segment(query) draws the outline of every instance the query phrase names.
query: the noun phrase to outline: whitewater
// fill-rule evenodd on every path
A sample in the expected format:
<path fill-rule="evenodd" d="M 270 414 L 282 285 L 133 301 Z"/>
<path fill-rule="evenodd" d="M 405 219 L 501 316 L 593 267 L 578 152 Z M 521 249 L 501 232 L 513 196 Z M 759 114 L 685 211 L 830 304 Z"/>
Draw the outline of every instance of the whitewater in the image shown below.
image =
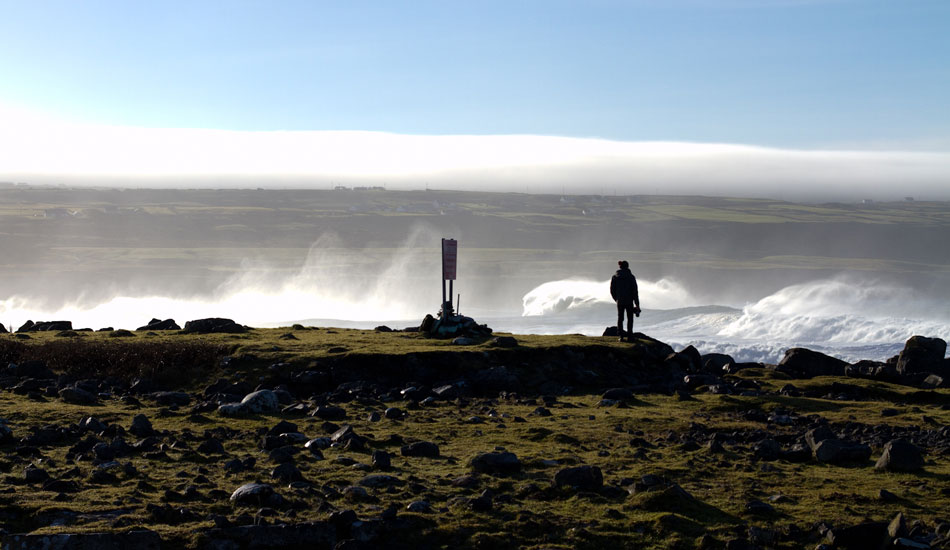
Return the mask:
<path fill-rule="evenodd" d="M 851 276 L 843 276 L 792 285 L 744 304 L 715 304 L 696 297 L 689 288 L 672 279 L 639 280 L 642 311 L 633 328 L 681 349 L 691 344 L 702 353 L 726 353 L 738 361 L 776 363 L 790 347 L 806 347 L 853 362 L 861 359 L 884 360 L 897 354 L 911 335 L 922 335 L 950 340 L 950 308 L 918 293 L 915 289 Z M 415 326 L 430 310 L 422 304 L 431 304 L 431 290 L 401 282 L 409 257 L 403 263 L 389 266 L 368 288 L 355 289 L 343 283 L 329 284 L 326 274 L 314 268 L 320 261 L 311 262 L 293 276 L 276 279 L 251 270 L 226 282 L 214 295 L 193 297 L 147 296 L 118 296 L 94 305 L 80 301 L 52 310 L 30 308 L 30 299 L 14 296 L 0 302 L 0 321 L 12 330 L 25 321 L 72 320 L 75 328 L 135 328 L 146 324 L 153 317 L 183 321 L 207 317 L 228 317 L 248 326 L 268 327 L 287 326 L 298 322 L 310 325 L 368 329 L 383 324 L 396 328 Z M 522 303 L 506 310 L 469 308 L 462 312 L 500 332 L 523 334 L 581 334 L 597 337 L 616 321 L 616 308 L 609 295 L 609 280 L 566 279 L 542 283 L 523 295 Z"/>

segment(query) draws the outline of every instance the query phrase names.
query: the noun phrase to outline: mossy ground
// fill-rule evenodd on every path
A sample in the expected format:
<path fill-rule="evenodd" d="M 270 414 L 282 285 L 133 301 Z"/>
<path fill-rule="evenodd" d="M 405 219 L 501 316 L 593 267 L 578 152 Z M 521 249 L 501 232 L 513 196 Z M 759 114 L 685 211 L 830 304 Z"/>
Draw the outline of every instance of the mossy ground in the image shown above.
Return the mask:
<path fill-rule="evenodd" d="M 914 388 L 861 380 L 820 378 L 791 381 L 800 389 L 823 389 L 838 381 L 867 388 L 872 398 L 861 401 L 766 395 L 755 398 L 698 393 L 688 400 L 666 395 L 641 395 L 628 406 L 599 407 L 600 395 L 565 395 L 549 406 L 551 417 L 532 415 L 541 401 L 476 398 L 410 410 L 406 419 L 370 421 L 369 414 L 393 406 L 409 409 L 407 402 L 354 401 L 342 404 L 356 433 L 370 438 L 369 450 L 382 449 L 394 454 L 392 474 L 406 483 L 390 489 L 369 489 L 374 502 L 349 502 L 335 493 L 369 475 L 370 455 L 330 448 L 321 461 L 302 451 L 296 463 L 317 493 L 280 487 L 283 496 L 307 502 L 310 506 L 270 518 L 291 521 L 324 520 L 331 509 L 353 508 L 361 517 L 375 517 L 391 505 L 413 521 L 429 543 L 454 547 L 695 548 L 699 537 L 709 532 L 722 541 L 753 526 L 773 529 L 809 531 L 818 520 L 845 525 L 870 519 L 887 520 L 899 511 L 932 525 L 950 511 L 950 456 L 929 454 L 923 474 L 877 473 L 871 463 L 848 466 L 754 460 L 749 445 L 727 444 L 724 454 L 682 447 L 683 437 L 760 430 L 778 436 L 802 431 L 749 418 L 745 411 L 786 411 L 823 417 L 829 421 L 934 428 L 950 425 L 950 391 L 936 390 L 928 403 L 915 402 Z M 135 414 L 146 414 L 156 430 L 167 431 L 168 459 L 123 458 L 134 465 L 139 475 L 119 474 L 116 483 L 90 483 L 91 462 L 66 462 L 66 447 L 42 447 L 43 458 L 17 456 L 10 445 L 0 460 L 4 490 L 0 495 L 0 506 L 24 512 L 11 526 L 38 533 L 111 531 L 144 525 L 182 543 L 195 543 L 195 533 L 212 526 L 210 513 L 235 518 L 245 510 L 234 508 L 225 496 L 243 483 L 256 480 L 269 482 L 273 464 L 259 448 L 260 432 L 284 420 L 292 421 L 309 437 L 328 435 L 321 419 L 273 414 L 237 419 L 161 408 L 144 398 L 142 408 L 107 399 L 99 406 L 71 405 L 54 398 L 39 402 L 8 391 L 0 394 L 0 415 L 20 438 L 43 426 L 75 424 L 88 415 L 128 429 Z M 232 353 L 254 354 L 262 361 L 281 360 L 306 364 L 339 353 L 385 354 L 450 350 L 448 342 L 428 340 L 411 334 L 333 329 L 272 329 L 241 335 L 187 336 L 173 334 L 122 339 L 125 346 L 152 338 L 171 344 L 182 339 L 227 345 Z M 554 488 L 550 482 L 561 467 L 585 464 L 601 467 L 606 485 L 619 486 L 653 473 L 674 481 L 698 500 L 693 502 L 620 492 L 612 496 Z M 521 473 L 510 476 L 479 475 L 471 488 L 454 487 L 453 480 L 473 473 L 468 461 L 476 454 L 500 449 L 515 453 L 525 465 Z M 57 501 L 57 494 L 23 482 L 23 469 L 32 461 L 55 477 L 76 480 L 83 490 Z M 144 509 L 149 502 L 188 508 L 202 519 L 178 525 L 155 524 Z M 563 345 L 623 346 L 600 338 L 517 336 L 522 346 L 540 349 Z M 451 499 L 460 496 L 474 497 L 487 488 L 502 496 L 491 512 L 475 512 Z M 440 446 L 441 458 L 399 457 L 400 445 L 416 440 L 432 441 Z M 766 369 L 747 369 L 738 375 L 773 391 L 790 382 Z M 203 455 L 194 451 L 207 429 L 220 435 L 228 455 Z M 250 472 L 229 475 L 222 465 L 229 458 L 257 457 L 257 466 Z M 752 499 L 770 501 L 777 512 L 764 516 L 746 514 L 745 504 Z M 407 503 L 427 499 L 435 511 L 429 514 L 404 513 Z M 194 389 L 218 375 L 217 367 L 210 367 L 187 384 Z M 194 485 L 199 496 L 182 502 L 174 497 Z M 888 504 L 877 497 L 883 488 L 900 498 Z M 648 441 L 653 448 L 640 449 L 630 444 L 635 437 Z M 35 346 L 56 337 L 45 334 L 26 342 Z M 797 541 L 771 544 L 774 548 L 797 548 Z M 897 408 L 896 416 L 881 417 L 883 408 Z M 50 518 L 69 518 L 61 525 L 49 525 Z M 88 334 L 85 341 L 108 338 L 103 334 Z M 355 465 L 337 461 L 343 456 L 356 461 Z M 298 340 L 279 339 L 292 331 Z"/>

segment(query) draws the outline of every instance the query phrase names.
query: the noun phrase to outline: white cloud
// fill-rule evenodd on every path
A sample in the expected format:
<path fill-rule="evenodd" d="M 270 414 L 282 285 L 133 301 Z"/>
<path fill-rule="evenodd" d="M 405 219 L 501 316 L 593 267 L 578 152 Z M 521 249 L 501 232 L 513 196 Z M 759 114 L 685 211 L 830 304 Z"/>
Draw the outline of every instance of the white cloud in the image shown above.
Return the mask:
<path fill-rule="evenodd" d="M 258 186 L 265 179 L 279 186 L 325 186 L 331 181 L 385 183 L 392 188 L 419 188 L 428 183 L 438 188 L 546 192 L 701 194 L 714 195 L 893 199 L 907 195 L 942 200 L 950 198 L 950 152 L 794 150 L 731 144 L 675 142 L 627 142 L 598 139 L 526 135 L 481 136 L 471 135 L 428 136 L 352 131 L 250 132 L 195 129 L 165 129 L 107 126 L 66 122 L 0 105 L 0 180 L 71 184 Z"/>

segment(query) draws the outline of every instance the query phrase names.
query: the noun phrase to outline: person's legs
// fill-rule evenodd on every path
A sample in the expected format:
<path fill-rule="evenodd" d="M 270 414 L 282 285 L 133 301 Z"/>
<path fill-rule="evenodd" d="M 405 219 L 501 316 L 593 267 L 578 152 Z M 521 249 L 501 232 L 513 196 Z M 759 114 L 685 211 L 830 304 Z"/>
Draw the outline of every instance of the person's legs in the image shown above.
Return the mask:
<path fill-rule="evenodd" d="M 627 306 L 626 312 L 627 318 L 627 331 L 628 335 L 633 335 L 634 311 L 634 307 L 632 303 Z"/>
<path fill-rule="evenodd" d="M 618 336 L 622 338 L 623 336 L 623 328 L 624 314 L 625 308 L 623 302 L 617 302 L 617 310 L 618 314 L 617 327 Z"/>

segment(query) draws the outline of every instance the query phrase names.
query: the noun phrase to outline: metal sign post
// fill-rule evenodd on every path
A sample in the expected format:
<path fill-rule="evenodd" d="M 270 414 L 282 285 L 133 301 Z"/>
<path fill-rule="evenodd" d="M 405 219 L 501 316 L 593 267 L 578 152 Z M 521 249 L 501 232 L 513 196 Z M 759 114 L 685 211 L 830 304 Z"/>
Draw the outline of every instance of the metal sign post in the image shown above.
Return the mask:
<path fill-rule="evenodd" d="M 453 283 L 456 278 L 457 262 L 457 241 L 454 239 L 448 239 L 442 238 L 442 309 L 444 317 L 453 313 L 451 298 L 453 294 Z M 448 281 L 448 295 L 446 292 L 446 281 Z"/>

